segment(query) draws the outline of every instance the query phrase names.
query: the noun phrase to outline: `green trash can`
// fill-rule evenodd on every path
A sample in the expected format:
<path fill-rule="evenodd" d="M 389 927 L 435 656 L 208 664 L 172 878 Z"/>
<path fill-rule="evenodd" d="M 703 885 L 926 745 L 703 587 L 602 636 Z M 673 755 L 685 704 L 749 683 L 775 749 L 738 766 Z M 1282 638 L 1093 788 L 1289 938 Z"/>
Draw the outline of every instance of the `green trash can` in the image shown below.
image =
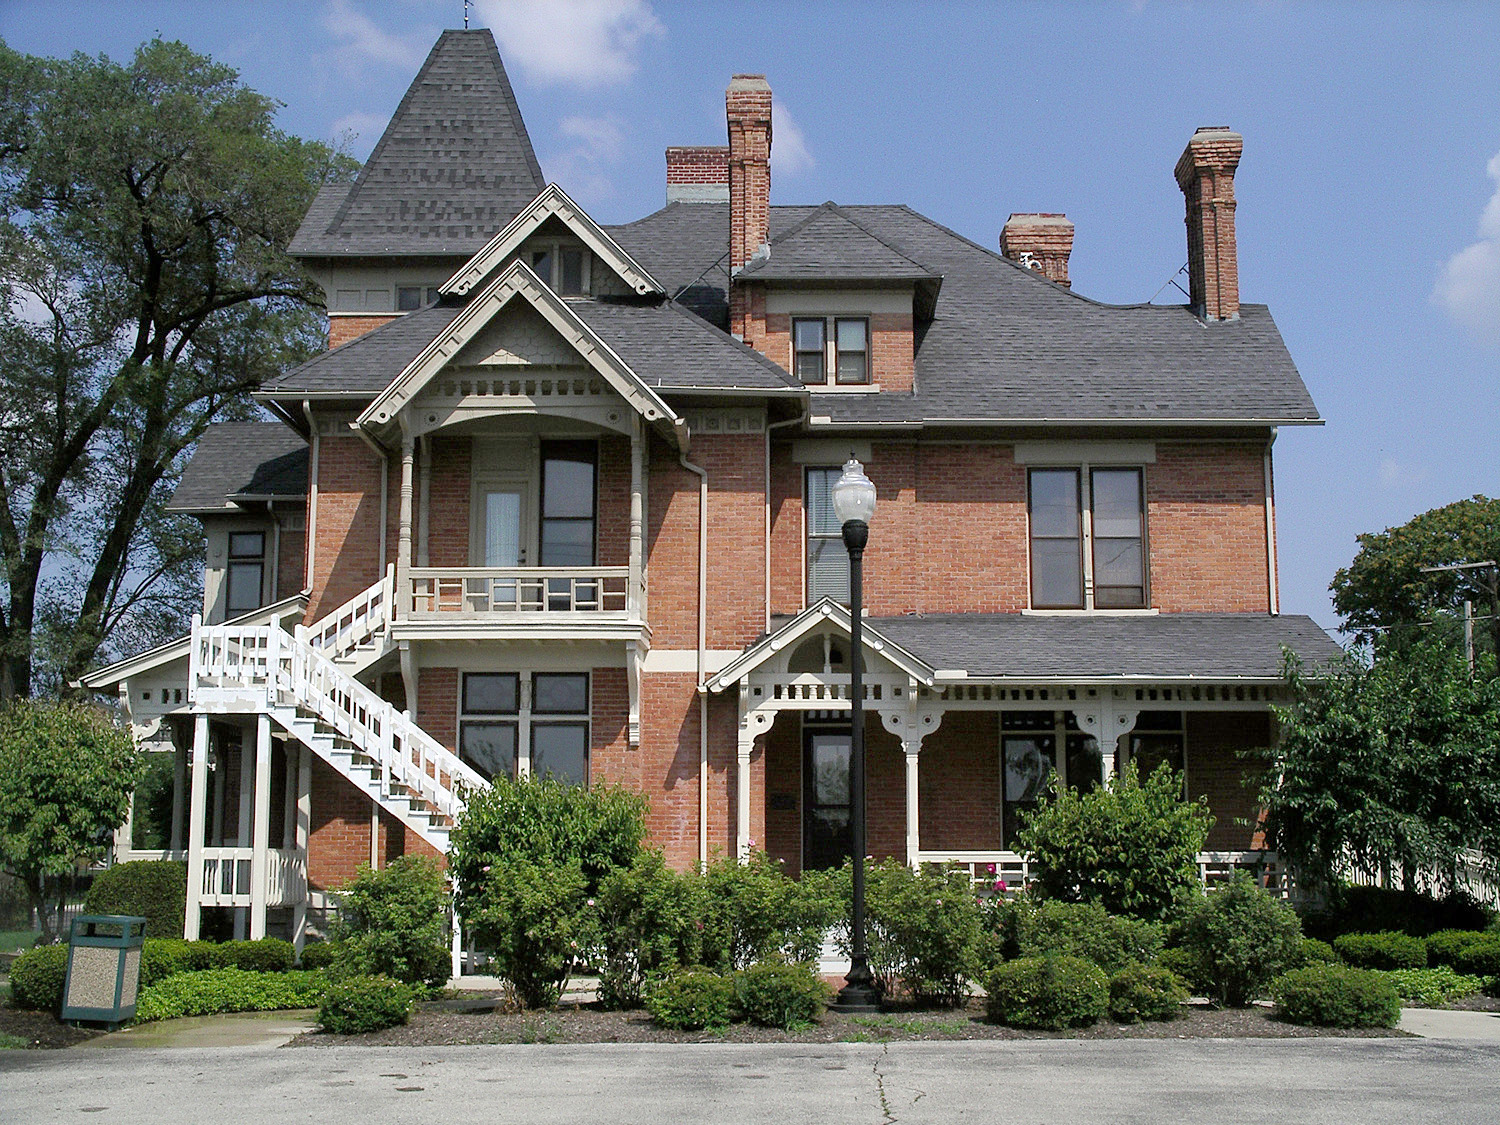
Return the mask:
<path fill-rule="evenodd" d="M 72 922 L 68 966 L 61 1017 L 66 1021 L 104 1023 L 112 1029 L 132 1019 L 136 1010 L 146 918 L 133 916 L 81 915 Z"/>

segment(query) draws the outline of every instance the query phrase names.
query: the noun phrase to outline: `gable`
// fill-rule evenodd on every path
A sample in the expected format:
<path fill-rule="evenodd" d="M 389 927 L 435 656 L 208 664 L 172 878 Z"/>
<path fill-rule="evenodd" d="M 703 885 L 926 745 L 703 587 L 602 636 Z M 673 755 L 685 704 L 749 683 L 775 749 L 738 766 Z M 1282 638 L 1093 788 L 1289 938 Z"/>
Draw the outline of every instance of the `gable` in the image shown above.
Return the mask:
<path fill-rule="evenodd" d="M 640 296 L 665 295 L 663 287 L 554 183 L 549 185 L 514 220 L 495 236 L 439 289 L 444 296 L 462 296 L 482 286 L 487 280 L 513 263 L 529 239 L 534 243 L 546 231 L 561 233 L 575 239 L 589 250 L 598 266 L 610 271 L 627 292 Z"/>
<path fill-rule="evenodd" d="M 513 301 L 501 308 L 449 362 L 449 366 L 500 367 L 533 366 L 562 367 L 583 367 L 583 361 L 578 352 L 548 320 L 531 304 Z"/>

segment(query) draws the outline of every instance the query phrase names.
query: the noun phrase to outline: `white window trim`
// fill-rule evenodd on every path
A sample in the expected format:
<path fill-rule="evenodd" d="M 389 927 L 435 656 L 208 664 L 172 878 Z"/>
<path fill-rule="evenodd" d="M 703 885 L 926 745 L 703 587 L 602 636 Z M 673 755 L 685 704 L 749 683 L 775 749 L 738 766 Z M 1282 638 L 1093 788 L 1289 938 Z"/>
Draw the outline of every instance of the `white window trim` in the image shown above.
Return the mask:
<path fill-rule="evenodd" d="M 456 707 L 457 753 L 462 754 L 463 722 L 515 722 L 517 727 L 516 748 L 517 775 L 521 778 L 530 778 L 532 770 L 532 747 L 531 734 L 533 725 L 565 724 L 585 726 L 585 789 L 592 784 L 594 769 L 592 739 L 593 675 L 591 670 L 564 671 L 548 668 L 524 669 L 485 669 L 472 668 L 460 670 Z M 518 679 L 518 711 L 513 714 L 464 712 L 464 679 L 470 675 L 516 675 Z M 584 712 L 571 714 L 545 713 L 538 716 L 533 710 L 533 682 L 536 675 L 583 675 L 586 681 L 587 707 Z"/>
<path fill-rule="evenodd" d="M 1147 476 L 1144 463 L 1128 464 L 1111 460 L 1058 462 L 1043 460 L 1026 463 L 1026 557 L 1028 605 L 1023 613 L 1041 616 L 1151 616 L 1160 613 L 1152 604 L 1153 597 L 1150 570 L 1150 539 L 1148 523 Z M 1032 514 L 1030 476 L 1032 469 L 1073 469 L 1079 472 L 1080 519 L 1084 607 L 1034 607 L 1030 604 L 1034 589 L 1031 565 L 1032 551 Z M 1095 469 L 1134 469 L 1139 473 L 1141 485 L 1141 522 L 1143 607 L 1096 607 L 1094 603 L 1092 487 L 1091 472 Z"/>

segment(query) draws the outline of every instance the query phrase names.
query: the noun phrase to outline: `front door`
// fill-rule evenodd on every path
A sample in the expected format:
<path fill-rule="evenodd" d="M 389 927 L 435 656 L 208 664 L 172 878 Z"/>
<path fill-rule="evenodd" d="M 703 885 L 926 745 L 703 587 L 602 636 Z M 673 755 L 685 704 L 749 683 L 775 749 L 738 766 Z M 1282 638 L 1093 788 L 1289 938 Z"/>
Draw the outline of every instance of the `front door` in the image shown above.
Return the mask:
<path fill-rule="evenodd" d="M 850 732 L 845 728 L 804 728 L 803 801 L 804 815 L 803 870 L 813 870 L 837 867 L 851 856 L 851 839 Z"/>

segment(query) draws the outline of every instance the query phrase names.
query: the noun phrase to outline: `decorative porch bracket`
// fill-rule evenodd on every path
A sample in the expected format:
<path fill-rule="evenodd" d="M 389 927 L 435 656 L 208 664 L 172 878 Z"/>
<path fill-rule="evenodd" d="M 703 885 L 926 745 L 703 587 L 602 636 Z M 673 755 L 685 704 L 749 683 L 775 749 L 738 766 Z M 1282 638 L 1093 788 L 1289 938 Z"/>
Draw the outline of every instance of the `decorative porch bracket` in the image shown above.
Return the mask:
<path fill-rule="evenodd" d="M 740 717 L 737 742 L 736 783 L 736 854 L 741 863 L 748 861 L 751 848 L 751 786 L 750 763 L 756 737 L 770 728 L 774 721 L 776 712 L 768 709 L 747 709 L 749 693 L 747 682 L 742 681 L 740 687 Z"/>
<path fill-rule="evenodd" d="M 922 743 L 925 736 L 936 731 L 942 723 L 943 713 L 939 708 L 918 705 L 918 685 L 912 680 L 907 693 L 907 707 L 900 709 L 883 709 L 879 711 L 882 726 L 901 740 L 905 763 L 905 777 L 906 853 L 910 864 L 915 867 L 920 849 L 919 826 L 919 760 Z"/>
<path fill-rule="evenodd" d="M 1114 762 L 1119 739 L 1132 731 L 1138 719 L 1139 708 L 1126 708 L 1115 700 L 1112 692 L 1101 692 L 1099 699 L 1087 706 L 1072 709 L 1080 730 L 1094 737 L 1100 746 L 1101 760 L 1101 782 L 1107 784 L 1114 772 Z"/>

